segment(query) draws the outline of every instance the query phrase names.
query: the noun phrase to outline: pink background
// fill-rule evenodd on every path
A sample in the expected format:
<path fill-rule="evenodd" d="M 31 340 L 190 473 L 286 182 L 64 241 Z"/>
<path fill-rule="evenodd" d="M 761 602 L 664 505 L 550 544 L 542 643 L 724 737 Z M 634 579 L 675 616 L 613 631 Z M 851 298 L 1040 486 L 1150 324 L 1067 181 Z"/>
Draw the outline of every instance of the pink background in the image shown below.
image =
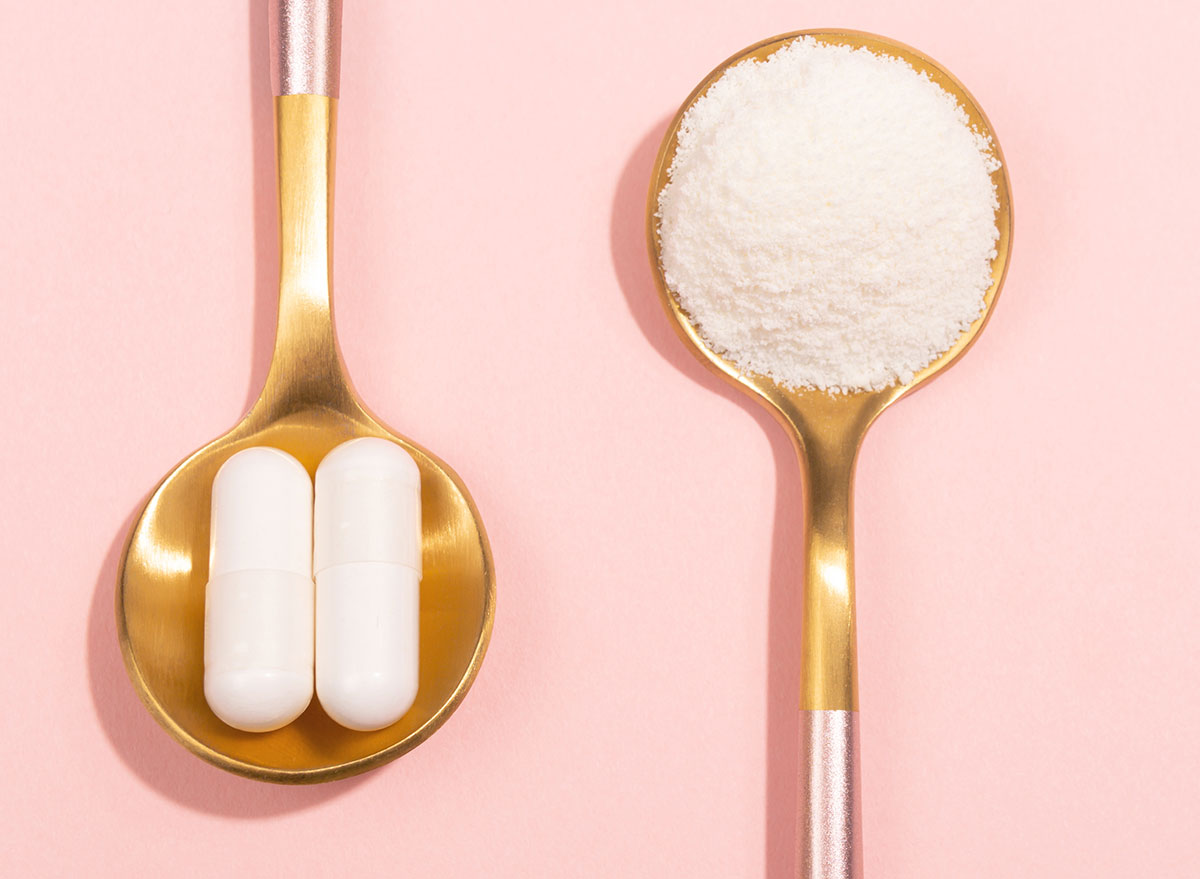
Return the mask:
<path fill-rule="evenodd" d="M 388 422 L 448 459 L 471 488 L 491 535 L 500 580 L 494 640 L 474 691 L 441 732 L 406 758 L 359 779 L 304 790 L 261 785 L 224 774 L 184 752 L 141 709 L 121 666 L 112 617 L 113 570 L 132 515 L 151 486 L 186 453 L 234 424 L 263 379 L 273 330 L 274 202 L 264 13 L 244 2 L 75 4 L 5 2 L 0 30 L 0 269 L 4 486 L 1 674 L 0 862 L 9 876 L 391 875 L 446 877 L 789 877 L 792 859 L 799 483 L 790 448 L 764 410 L 716 382 L 676 340 L 655 298 L 642 239 L 643 200 L 653 154 L 669 116 L 709 68 L 745 45 L 786 30 L 833 25 L 881 32 L 924 49 L 963 79 L 989 113 L 1009 159 L 1017 222 L 1012 268 L 992 324 L 962 365 L 880 419 L 860 459 L 857 523 L 867 874 L 877 877 L 1194 877 L 1200 869 L 1199 567 L 1197 563 L 1197 201 L 1194 34 L 1200 19 L 1192 4 L 959 3 L 630 2 L 348 3 L 339 156 L 337 305 L 342 346 L 360 392 Z"/>

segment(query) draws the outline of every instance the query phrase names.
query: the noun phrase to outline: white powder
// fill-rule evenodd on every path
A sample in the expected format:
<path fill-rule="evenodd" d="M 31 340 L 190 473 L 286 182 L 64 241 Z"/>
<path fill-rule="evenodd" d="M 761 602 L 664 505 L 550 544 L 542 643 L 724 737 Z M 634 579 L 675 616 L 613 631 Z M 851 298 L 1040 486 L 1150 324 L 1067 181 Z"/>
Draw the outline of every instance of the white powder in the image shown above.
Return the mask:
<path fill-rule="evenodd" d="M 843 391 L 883 388 L 910 378 L 946 351 L 982 312 L 998 235 L 994 214 L 999 202 L 989 174 L 999 166 L 986 139 L 971 128 L 966 115 L 949 93 L 900 59 L 797 38 L 764 61 L 746 61 L 728 70 L 683 116 L 668 184 L 659 195 L 661 258 L 666 281 L 708 345 L 742 369 L 766 375 L 786 386 Z"/>

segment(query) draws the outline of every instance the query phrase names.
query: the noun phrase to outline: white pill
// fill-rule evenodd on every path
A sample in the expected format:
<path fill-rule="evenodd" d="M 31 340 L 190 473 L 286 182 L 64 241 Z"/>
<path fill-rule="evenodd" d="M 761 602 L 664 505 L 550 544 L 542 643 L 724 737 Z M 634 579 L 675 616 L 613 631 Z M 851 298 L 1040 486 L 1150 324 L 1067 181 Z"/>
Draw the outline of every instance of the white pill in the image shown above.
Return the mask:
<path fill-rule="evenodd" d="M 382 728 L 396 722 L 413 705 L 418 687 L 419 583 L 421 576 L 421 518 L 419 469 L 410 455 L 397 444 L 380 438 L 360 438 L 343 443 L 327 455 L 316 471 L 314 566 L 316 577 L 316 689 L 319 702 L 330 717 L 347 728 L 366 731 Z"/>
<path fill-rule="evenodd" d="M 313 686 L 312 483 L 305 468 L 293 457 L 273 447 L 252 447 L 232 455 L 217 472 L 212 489 L 209 576 L 206 592 L 204 647 L 204 693 L 209 706 L 222 721 L 243 731 L 262 732 L 280 728 L 298 717 L 312 700 Z"/>

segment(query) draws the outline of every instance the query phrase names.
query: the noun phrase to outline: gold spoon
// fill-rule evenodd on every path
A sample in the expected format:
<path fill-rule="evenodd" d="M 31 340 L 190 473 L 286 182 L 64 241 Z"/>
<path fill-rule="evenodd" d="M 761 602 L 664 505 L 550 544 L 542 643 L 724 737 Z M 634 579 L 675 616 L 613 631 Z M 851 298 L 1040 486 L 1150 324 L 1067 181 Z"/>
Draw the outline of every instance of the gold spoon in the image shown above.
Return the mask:
<path fill-rule="evenodd" d="M 884 409 L 957 361 L 985 326 L 1003 282 L 1011 246 L 1012 220 L 1009 183 L 1001 152 L 986 116 L 960 82 L 932 59 L 897 41 L 862 32 L 817 30 L 788 33 L 754 45 L 723 62 L 702 81 L 683 104 L 664 136 L 652 177 L 647 212 L 649 244 L 659 293 L 682 339 L 705 364 L 723 378 L 752 392 L 787 429 L 797 449 L 803 475 L 805 516 L 803 540 L 805 551 L 801 635 L 801 762 L 798 835 L 798 875 L 807 879 L 851 879 L 862 875 L 857 715 L 858 711 L 852 539 L 852 490 L 855 459 L 866 431 Z M 666 285 L 662 270 L 657 208 L 677 146 L 677 133 L 683 114 L 730 67 L 751 58 L 763 60 L 787 43 L 804 35 L 824 43 L 866 48 L 875 53 L 899 57 L 929 77 L 959 101 L 976 130 L 989 137 L 1001 167 L 991 175 L 1000 201 L 996 216 L 999 236 L 983 313 L 946 353 L 905 383 L 879 391 L 835 395 L 813 390 L 792 391 L 761 375 L 743 372 L 709 348 Z"/>
<path fill-rule="evenodd" d="M 357 397 L 348 379 L 335 337 L 330 306 L 334 152 L 341 15 L 339 0 L 270 0 L 281 250 L 278 325 L 273 357 L 261 396 L 239 424 L 183 461 L 156 487 L 133 527 L 117 574 L 116 609 L 118 635 L 129 676 L 150 713 L 186 748 L 224 769 L 266 782 L 321 783 L 365 771 L 407 752 L 430 736 L 458 706 L 479 670 L 492 628 L 495 594 L 493 565 L 482 521 L 466 489 L 452 470 L 431 453 L 385 427 Z M 297 721 L 273 733 L 244 733 L 225 725 L 209 710 L 203 694 L 203 622 L 208 553 L 210 488 L 217 469 L 232 454 L 250 445 L 272 445 L 293 454 L 311 473 L 329 450 L 351 437 L 376 436 L 398 442 L 416 458 L 422 478 L 423 574 L 420 619 L 420 683 L 415 704 L 399 722 L 368 734 L 344 729 L 328 718 L 315 700 Z"/>

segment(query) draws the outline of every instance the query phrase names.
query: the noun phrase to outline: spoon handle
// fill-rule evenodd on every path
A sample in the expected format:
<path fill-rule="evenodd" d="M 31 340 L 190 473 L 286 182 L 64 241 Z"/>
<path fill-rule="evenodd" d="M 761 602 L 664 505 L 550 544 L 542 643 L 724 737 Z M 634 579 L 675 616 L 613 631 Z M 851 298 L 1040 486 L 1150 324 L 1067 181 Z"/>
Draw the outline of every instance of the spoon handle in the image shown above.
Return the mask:
<path fill-rule="evenodd" d="M 858 727 L 858 713 L 854 711 L 828 710 L 803 710 L 800 714 L 800 736 L 801 740 L 798 830 L 798 878 L 803 879 L 862 879 L 862 861 Z"/>
<path fill-rule="evenodd" d="M 274 96 L 312 94 L 335 98 L 339 97 L 342 0 L 268 0 L 272 87 Z"/>
<path fill-rule="evenodd" d="M 801 647 L 800 761 L 798 835 L 798 875 L 804 879 L 862 879 L 862 868 L 857 685 L 852 532 L 852 492 L 857 443 L 836 431 L 823 432 L 820 428 L 805 430 L 801 458 L 804 474 L 805 535 L 805 569 Z"/>
<path fill-rule="evenodd" d="M 334 333 L 332 310 L 332 226 L 341 15 L 340 0 L 268 0 L 275 113 L 275 132 L 278 185 L 280 263 L 278 316 L 275 349 L 262 394 L 253 411 L 268 423 L 306 406 L 319 405 L 352 414 L 359 410 L 349 386 Z"/>

